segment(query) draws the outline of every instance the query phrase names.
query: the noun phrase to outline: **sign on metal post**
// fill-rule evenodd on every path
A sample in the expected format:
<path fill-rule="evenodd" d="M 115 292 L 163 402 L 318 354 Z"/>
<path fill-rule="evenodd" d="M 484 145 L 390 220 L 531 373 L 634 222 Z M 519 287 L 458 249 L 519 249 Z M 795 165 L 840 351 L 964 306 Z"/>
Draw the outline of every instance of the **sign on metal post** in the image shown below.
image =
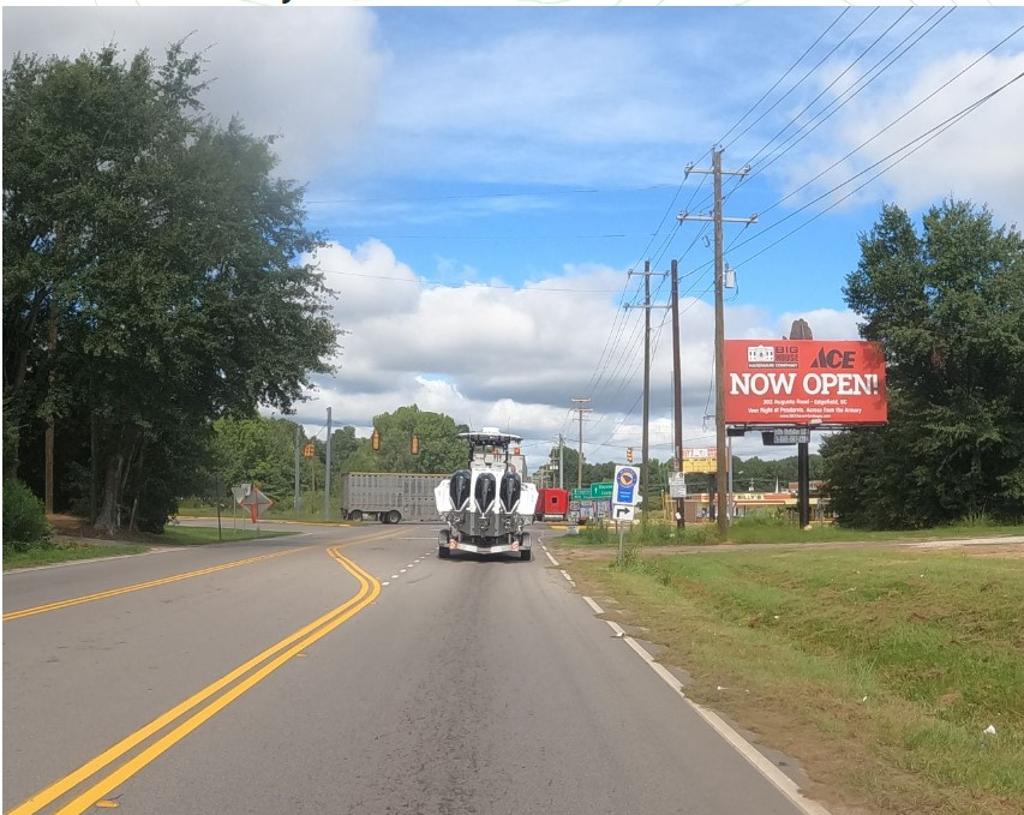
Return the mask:
<path fill-rule="evenodd" d="M 776 428 L 773 430 L 762 432 L 763 443 L 770 446 L 775 445 L 786 445 L 805 444 L 810 442 L 810 429 L 806 427 L 803 428 Z"/>
<path fill-rule="evenodd" d="M 637 487 L 639 480 L 639 471 L 636 467 L 625 465 L 620 465 L 616 467 L 613 485 L 614 486 L 613 503 L 633 505 L 637 504 Z"/>
<path fill-rule="evenodd" d="M 725 406 L 726 423 L 736 425 L 826 425 L 835 426 L 884 424 L 887 420 L 885 353 L 879 343 L 860 341 L 809 340 L 726 340 L 725 345 L 725 370 L 727 378 Z"/>
<path fill-rule="evenodd" d="M 607 500 L 611 498 L 613 493 L 613 482 L 598 482 L 590 485 L 590 498 L 597 500 Z"/>
<path fill-rule="evenodd" d="M 670 473 L 668 477 L 669 489 L 670 498 L 686 498 L 686 492 L 685 473 L 676 472 L 678 473 Z"/>

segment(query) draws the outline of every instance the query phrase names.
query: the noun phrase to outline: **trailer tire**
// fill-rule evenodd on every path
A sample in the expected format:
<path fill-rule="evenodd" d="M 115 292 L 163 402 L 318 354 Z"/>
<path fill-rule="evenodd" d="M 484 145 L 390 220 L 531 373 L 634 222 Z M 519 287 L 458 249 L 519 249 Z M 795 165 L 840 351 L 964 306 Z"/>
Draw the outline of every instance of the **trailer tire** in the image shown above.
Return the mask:
<path fill-rule="evenodd" d="M 361 510 L 351 510 L 348 515 L 348 519 L 352 521 L 359 522 L 362 520 L 363 516 Z"/>
<path fill-rule="evenodd" d="M 523 549 L 519 552 L 521 561 L 528 561 L 532 560 L 532 549 Z"/>
<path fill-rule="evenodd" d="M 446 559 L 451 557 L 451 551 L 449 547 L 442 546 L 438 545 L 438 557 L 442 559 Z"/>
<path fill-rule="evenodd" d="M 401 520 L 401 513 L 397 510 L 390 510 L 386 515 L 386 523 L 391 524 L 398 524 Z"/>

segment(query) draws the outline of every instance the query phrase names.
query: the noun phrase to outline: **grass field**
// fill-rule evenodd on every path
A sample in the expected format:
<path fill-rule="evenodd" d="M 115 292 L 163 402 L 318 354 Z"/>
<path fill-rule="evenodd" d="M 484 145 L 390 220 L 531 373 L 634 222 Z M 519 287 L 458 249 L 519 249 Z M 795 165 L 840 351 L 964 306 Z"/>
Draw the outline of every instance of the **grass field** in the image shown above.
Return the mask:
<path fill-rule="evenodd" d="M 862 806 L 873 812 L 933 815 L 1005 815 L 1024 812 L 1024 559 L 1008 545 L 1005 552 L 866 549 L 702 553 L 698 555 L 648 555 L 624 570 L 611 567 L 606 559 L 578 555 L 570 564 L 576 580 L 625 622 L 644 627 L 641 636 L 667 647 L 662 661 L 685 668 L 694 679 L 687 692 L 761 735 L 763 741 L 800 759 L 830 804 Z M 982 732 L 993 724 L 996 735 Z"/>
<path fill-rule="evenodd" d="M 179 545 L 190 545 L 214 543 L 225 541 L 238 541 L 279 537 L 291 535 L 296 533 L 284 531 L 257 531 L 253 529 L 232 529 L 230 525 L 222 527 L 221 536 L 219 539 L 217 527 L 179 526 L 173 526 L 167 525 L 164 530 L 163 534 L 146 537 L 156 543 Z"/>
<path fill-rule="evenodd" d="M 3 556 L 3 569 L 15 569 L 61 562 L 66 561 L 118 555 L 136 554 L 148 550 L 147 546 L 135 544 L 93 544 L 58 536 L 50 548 L 33 548 L 23 552 L 5 552 Z"/>
<path fill-rule="evenodd" d="M 935 538 L 961 538 L 1024 535 L 1024 525 L 1001 525 L 988 522 L 965 522 L 927 529 L 872 531 L 845 528 L 832 525 L 817 525 L 808 530 L 802 530 L 796 525 L 785 520 L 766 516 L 753 516 L 735 521 L 729 528 L 728 543 L 780 543 L 909 540 Z M 626 542 L 637 542 L 647 546 L 691 545 L 710 545 L 720 542 L 714 524 L 688 524 L 681 536 L 674 526 L 661 522 L 650 522 L 646 528 L 636 524 L 626 535 Z M 582 545 L 615 545 L 618 539 L 612 527 L 581 527 L 578 535 L 572 537 L 572 542 Z"/>

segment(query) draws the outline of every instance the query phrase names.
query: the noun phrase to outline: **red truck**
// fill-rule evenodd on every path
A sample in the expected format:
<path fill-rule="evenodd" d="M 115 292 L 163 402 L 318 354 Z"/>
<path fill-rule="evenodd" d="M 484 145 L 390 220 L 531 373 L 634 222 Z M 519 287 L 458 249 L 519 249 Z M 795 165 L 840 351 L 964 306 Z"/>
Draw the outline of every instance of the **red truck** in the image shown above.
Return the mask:
<path fill-rule="evenodd" d="M 538 493 L 538 499 L 535 512 L 535 520 L 567 520 L 569 511 L 569 490 L 554 488 L 539 488 Z"/>

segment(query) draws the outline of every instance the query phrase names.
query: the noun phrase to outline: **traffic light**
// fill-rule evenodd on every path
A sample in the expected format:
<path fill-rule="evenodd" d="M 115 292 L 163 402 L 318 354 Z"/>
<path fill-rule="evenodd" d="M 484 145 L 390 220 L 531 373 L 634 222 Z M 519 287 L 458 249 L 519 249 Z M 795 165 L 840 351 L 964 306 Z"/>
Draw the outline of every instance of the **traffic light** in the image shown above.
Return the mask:
<path fill-rule="evenodd" d="M 371 449 L 375 452 L 380 450 L 381 443 L 381 439 L 379 431 L 375 427 L 371 437 Z"/>
<path fill-rule="evenodd" d="M 626 459 L 628 463 L 632 463 L 634 459 L 633 448 L 629 447 L 630 448 L 626 448 Z"/>
<path fill-rule="evenodd" d="M 420 449 L 420 445 L 418 437 L 415 433 L 411 436 L 410 445 L 410 452 L 413 456 L 418 455 Z"/>

